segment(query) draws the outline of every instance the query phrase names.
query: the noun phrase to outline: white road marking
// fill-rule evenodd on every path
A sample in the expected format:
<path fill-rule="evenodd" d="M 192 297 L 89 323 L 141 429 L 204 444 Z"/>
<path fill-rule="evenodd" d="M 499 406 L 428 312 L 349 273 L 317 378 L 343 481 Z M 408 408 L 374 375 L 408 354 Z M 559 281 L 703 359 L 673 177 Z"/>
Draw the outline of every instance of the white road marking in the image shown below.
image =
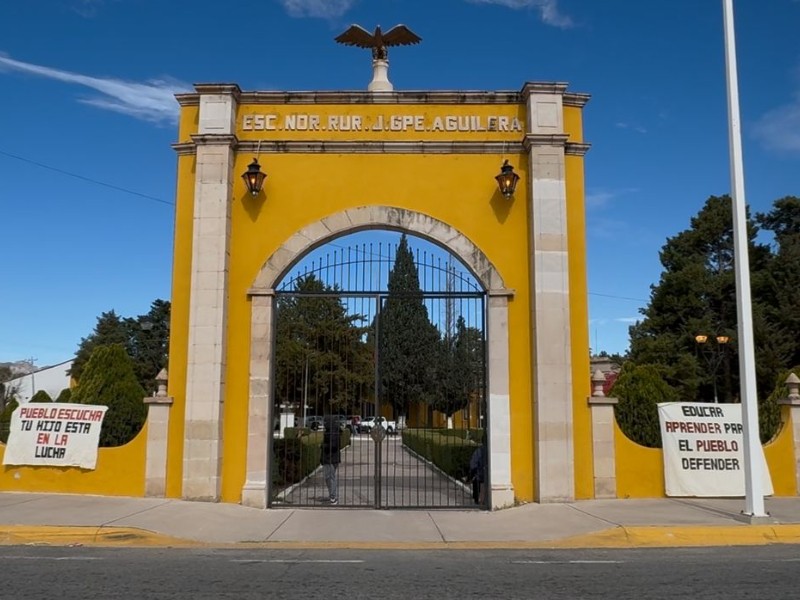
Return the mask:
<path fill-rule="evenodd" d="M 606 560 L 575 560 L 563 561 L 541 560 L 522 560 L 518 561 L 512 561 L 512 564 L 621 564 L 626 561 Z"/>
<path fill-rule="evenodd" d="M 338 564 L 343 563 L 347 564 L 358 563 L 364 563 L 364 560 L 345 560 L 323 559 L 231 559 L 230 562 L 245 563 L 327 563 Z"/>
<path fill-rule="evenodd" d="M 83 561 L 100 560 L 104 560 L 102 557 L 71 557 L 67 556 L 61 557 L 53 557 L 31 556 L 0 556 L 0 560 L 52 560 L 56 561 L 67 560 Z"/>

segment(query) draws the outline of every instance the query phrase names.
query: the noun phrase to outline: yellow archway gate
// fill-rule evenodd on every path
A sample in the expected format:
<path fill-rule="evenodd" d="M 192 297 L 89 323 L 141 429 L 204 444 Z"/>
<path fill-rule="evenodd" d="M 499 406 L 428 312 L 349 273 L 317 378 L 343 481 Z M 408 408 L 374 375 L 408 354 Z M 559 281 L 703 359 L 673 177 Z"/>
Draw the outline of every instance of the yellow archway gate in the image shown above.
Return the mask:
<path fill-rule="evenodd" d="M 589 97 L 568 92 L 564 83 L 528 83 L 518 92 L 242 92 L 236 85 L 199 85 L 194 93 L 178 96 L 181 107 L 173 288 L 169 394 L 174 398 L 167 437 L 166 496 L 267 505 L 269 457 L 266 440 L 272 417 L 270 413 L 273 291 L 276 281 L 309 250 L 345 233 L 372 228 L 402 229 L 437 242 L 464 262 L 487 289 L 488 380 L 491 432 L 492 507 L 508 506 L 516 500 L 560 501 L 593 496 L 591 421 L 586 399 L 589 393 L 583 170 L 582 108 Z M 507 159 L 521 177 L 515 194 L 510 199 L 499 193 L 494 177 Z M 240 177 L 255 156 L 268 176 L 259 195 L 250 195 Z"/>

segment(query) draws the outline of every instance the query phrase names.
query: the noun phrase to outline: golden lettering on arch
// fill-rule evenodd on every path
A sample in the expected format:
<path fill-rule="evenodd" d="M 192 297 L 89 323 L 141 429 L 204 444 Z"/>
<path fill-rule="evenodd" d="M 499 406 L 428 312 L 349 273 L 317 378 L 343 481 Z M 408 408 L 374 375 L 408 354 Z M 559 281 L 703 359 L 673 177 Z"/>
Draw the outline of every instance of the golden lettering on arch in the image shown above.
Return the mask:
<path fill-rule="evenodd" d="M 242 114 L 239 120 L 240 129 L 244 132 L 315 132 L 336 134 L 357 132 L 410 133 L 447 134 L 451 133 L 470 134 L 505 133 L 510 134 L 521 134 L 524 130 L 522 121 L 516 116 L 497 114 L 438 114 L 434 115 L 407 112 L 398 113 L 356 114 L 314 113 L 298 111 L 285 113 L 275 112 L 261 112 Z"/>

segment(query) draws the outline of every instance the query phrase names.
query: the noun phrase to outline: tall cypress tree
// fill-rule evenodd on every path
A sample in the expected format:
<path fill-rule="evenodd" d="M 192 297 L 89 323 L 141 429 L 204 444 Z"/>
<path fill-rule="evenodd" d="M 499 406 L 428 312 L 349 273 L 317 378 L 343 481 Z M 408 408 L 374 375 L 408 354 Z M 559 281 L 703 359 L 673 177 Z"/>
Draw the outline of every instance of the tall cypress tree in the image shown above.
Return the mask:
<path fill-rule="evenodd" d="M 97 319 L 97 323 L 92 333 L 86 337 L 82 338 L 73 363 L 70 370 L 69 375 L 79 381 L 86 365 L 95 349 L 100 346 L 114 344 L 121 344 L 127 346 L 129 340 L 128 329 L 123 320 L 118 316 L 114 310 L 102 313 Z"/>
<path fill-rule="evenodd" d="M 379 386 L 382 401 L 388 402 L 393 406 L 395 417 L 406 416 L 412 403 L 419 402 L 434 405 L 439 398 L 440 391 L 437 382 L 441 359 L 440 338 L 437 328 L 430 320 L 423 299 L 417 268 L 404 233 L 398 247 L 394 263 L 388 278 L 388 294 L 379 314 L 377 326 Z"/>
<path fill-rule="evenodd" d="M 455 335 L 442 340 L 442 359 L 440 363 L 440 380 L 441 392 L 435 400 L 434 408 L 449 417 L 467 406 L 471 401 L 479 397 L 483 386 L 484 374 L 484 343 L 481 331 L 473 327 L 467 327 L 464 317 L 458 316 Z"/>
<path fill-rule="evenodd" d="M 120 446 L 132 440 L 140 430 L 145 421 L 146 411 L 143 401 L 145 393 L 135 377 L 132 362 L 121 344 L 99 346 L 92 354 L 85 368 L 80 381 L 72 395 L 72 402 L 82 404 L 103 405 L 108 407 L 102 426 L 99 445 L 103 447 Z"/>

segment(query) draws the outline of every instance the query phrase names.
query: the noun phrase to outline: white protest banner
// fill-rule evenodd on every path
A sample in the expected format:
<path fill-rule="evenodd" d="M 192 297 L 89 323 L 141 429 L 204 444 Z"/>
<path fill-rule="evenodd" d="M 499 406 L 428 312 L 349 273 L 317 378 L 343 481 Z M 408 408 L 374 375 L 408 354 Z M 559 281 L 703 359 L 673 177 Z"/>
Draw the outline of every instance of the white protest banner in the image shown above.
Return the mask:
<path fill-rule="evenodd" d="M 27 403 L 19 406 L 12 414 L 9 437 L 3 460 L 3 465 L 62 466 L 72 466 L 87 469 L 94 469 L 96 465 L 99 437 L 102 423 L 107 407 L 88 405 L 60 403 Z"/>
<path fill-rule="evenodd" d="M 665 482 L 667 496 L 745 497 L 742 414 L 740 404 L 676 403 L 658 403 L 658 408 L 663 449 Z M 761 446 L 756 460 L 762 473 L 765 494 L 770 495 L 773 491 L 770 475 Z"/>

